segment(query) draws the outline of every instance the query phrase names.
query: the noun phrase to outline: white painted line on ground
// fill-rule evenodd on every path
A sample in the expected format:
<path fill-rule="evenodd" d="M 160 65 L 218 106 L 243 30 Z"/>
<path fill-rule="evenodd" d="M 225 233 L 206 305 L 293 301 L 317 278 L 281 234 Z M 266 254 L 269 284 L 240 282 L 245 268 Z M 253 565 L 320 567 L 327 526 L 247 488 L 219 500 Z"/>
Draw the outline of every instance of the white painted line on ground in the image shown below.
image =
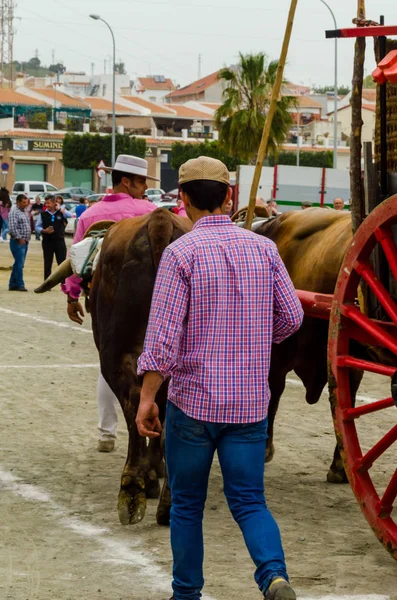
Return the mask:
<path fill-rule="evenodd" d="M 338 595 L 316 596 L 299 596 L 299 600 L 389 600 L 389 596 L 375 594 L 371 594 L 363 595 L 360 594 L 356 595 Z"/>
<path fill-rule="evenodd" d="M 83 369 L 92 368 L 99 369 L 99 363 L 77 364 L 69 364 L 45 364 L 45 368 L 60 369 L 67 370 L 71 368 L 74 369 Z M 0 370 L 15 369 L 43 369 L 43 364 L 38 365 L 26 364 L 13 364 L 11 365 L 0 365 Z"/>
<path fill-rule="evenodd" d="M 359 393 L 356 397 L 356 399 L 362 402 L 367 404 L 375 402 L 379 400 L 379 398 L 375 398 L 364 395 L 359 395 Z M 304 386 L 301 380 L 296 379 L 292 378 L 286 378 L 286 382 L 287 384 L 299 387 L 304 387 Z M 329 397 L 328 396 L 328 392 L 326 388 L 323 389 L 322 395 Z"/>
<path fill-rule="evenodd" d="M 29 320 L 41 323 L 55 326 L 60 328 L 64 328 L 76 331 L 80 333 L 91 334 L 92 336 L 92 331 L 79 327 L 71 325 L 61 322 L 50 320 L 35 316 L 31 314 L 14 311 L 13 310 L 0 307 L 0 312 L 24 318 L 28 318 Z"/>
<path fill-rule="evenodd" d="M 45 505 L 46 509 L 51 511 L 58 524 L 72 531 L 81 537 L 91 539 L 102 547 L 98 554 L 102 562 L 109 563 L 115 563 L 133 566 L 142 578 L 142 583 L 150 582 L 151 590 L 155 589 L 157 593 L 171 593 L 171 575 L 166 572 L 152 560 L 149 548 L 147 552 L 142 551 L 145 541 L 135 534 L 129 543 L 115 539 L 112 531 L 105 527 L 99 527 L 70 514 L 70 512 L 52 499 L 49 493 L 32 484 L 24 483 L 22 479 L 5 470 L 0 467 L 0 483 L 2 487 L 27 501 Z M 131 583 L 136 587 L 136 575 L 131 572 Z M 203 600 L 215 600 L 212 596 L 203 595 Z"/>

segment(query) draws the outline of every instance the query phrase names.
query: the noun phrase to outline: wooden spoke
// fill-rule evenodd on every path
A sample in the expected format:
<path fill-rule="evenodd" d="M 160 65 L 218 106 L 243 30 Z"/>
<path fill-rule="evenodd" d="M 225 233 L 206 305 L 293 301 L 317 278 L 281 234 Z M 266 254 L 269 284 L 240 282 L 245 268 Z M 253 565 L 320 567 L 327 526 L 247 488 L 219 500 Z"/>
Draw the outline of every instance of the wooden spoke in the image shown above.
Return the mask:
<path fill-rule="evenodd" d="M 369 286 L 378 300 L 390 317 L 393 323 L 397 325 L 397 305 L 391 297 L 389 293 L 377 277 L 368 262 L 364 261 L 358 261 L 354 267 L 357 272 Z"/>
<path fill-rule="evenodd" d="M 373 402 L 360 406 L 348 409 L 344 411 L 343 415 L 344 421 L 352 420 L 356 419 L 362 416 L 383 410 L 394 406 L 394 401 L 392 397 L 390 397 L 385 399 Z"/>
<path fill-rule="evenodd" d="M 397 441 L 397 424 L 393 428 L 362 457 L 357 466 L 357 470 L 367 470 L 371 468 L 374 461 L 378 459 L 392 444 Z"/>

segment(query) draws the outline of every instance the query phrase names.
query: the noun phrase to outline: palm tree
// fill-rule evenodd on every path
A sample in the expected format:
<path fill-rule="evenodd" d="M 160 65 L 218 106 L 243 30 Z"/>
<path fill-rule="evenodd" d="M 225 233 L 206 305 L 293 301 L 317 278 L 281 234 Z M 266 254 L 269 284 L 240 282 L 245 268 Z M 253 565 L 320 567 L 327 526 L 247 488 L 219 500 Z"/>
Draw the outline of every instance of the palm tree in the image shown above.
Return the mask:
<path fill-rule="evenodd" d="M 239 156 L 242 160 L 249 162 L 253 161 L 258 150 L 276 76 L 278 61 L 267 62 L 265 53 L 244 55 L 240 53 L 240 61 L 237 67 L 221 69 L 217 78 L 227 83 L 223 93 L 224 102 L 215 113 L 215 122 L 220 134 L 220 141 L 228 152 L 233 156 Z M 293 120 L 288 109 L 296 105 L 296 98 L 282 95 L 278 103 L 272 126 L 268 147 L 268 153 L 275 155 L 285 140 Z"/>

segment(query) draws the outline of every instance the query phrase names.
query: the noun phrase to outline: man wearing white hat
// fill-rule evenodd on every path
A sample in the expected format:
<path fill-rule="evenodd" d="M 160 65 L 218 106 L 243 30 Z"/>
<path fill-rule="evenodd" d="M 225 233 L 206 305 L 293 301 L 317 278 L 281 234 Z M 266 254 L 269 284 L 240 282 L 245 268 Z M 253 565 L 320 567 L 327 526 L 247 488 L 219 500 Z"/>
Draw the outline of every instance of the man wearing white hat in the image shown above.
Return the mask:
<path fill-rule="evenodd" d="M 84 212 L 79 220 L 73 243 L 77 243 L 83 239 L 85 233 L 90 226 L 98 221 L 107 220 L 119 221 L 123 219 L 144 215 L 156 210 L 157 206 L 146 200 L 141 199 L 147 190 L 146 179 L 158 180 L 147 175 L 148 165 L 146 160 L 138 157 L 127 155 L 118 155 L 113 169 L 109 169 L 112 173 L 113 193 L 107 195 L 99 202 Z M 97 395 L 99 418 L 99 432 L 98 451 L 105 452 L 112 452 L 115 444 L 119 402 L 100 373 L 98 379 Z M 81 292 L 81 279 L 76 274 L 67 278 L 62 288 L 68 299 L 67 312 L 70 319 L 80 324 L 83 323 L 84 310 L 79 300 Z"/>

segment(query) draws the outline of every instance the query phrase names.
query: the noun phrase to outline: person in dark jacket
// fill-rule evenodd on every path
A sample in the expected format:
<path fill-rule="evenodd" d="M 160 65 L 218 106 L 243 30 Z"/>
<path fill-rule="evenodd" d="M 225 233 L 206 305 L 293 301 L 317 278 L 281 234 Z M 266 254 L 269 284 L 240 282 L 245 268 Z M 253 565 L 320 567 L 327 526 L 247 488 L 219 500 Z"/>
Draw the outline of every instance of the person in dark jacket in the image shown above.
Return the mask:
<path fill-rule="evenodd" d="M 64 209 L 60 208 L 53 195 L 48 195 L 45 199 L 45 204 L 46 210 L 41 213 L 38 218 L 35 229 L 38 234 L 42 236 L 42 244 L 44 260 L 44 279 L 47 279 L 51 273 L 54 254 L 58 265 L 62 263 L 66 258 L 67 252 L 65 241 L 65 230 L 67 223 L 67 218 L 73 217 L 72 213 Z"/>

